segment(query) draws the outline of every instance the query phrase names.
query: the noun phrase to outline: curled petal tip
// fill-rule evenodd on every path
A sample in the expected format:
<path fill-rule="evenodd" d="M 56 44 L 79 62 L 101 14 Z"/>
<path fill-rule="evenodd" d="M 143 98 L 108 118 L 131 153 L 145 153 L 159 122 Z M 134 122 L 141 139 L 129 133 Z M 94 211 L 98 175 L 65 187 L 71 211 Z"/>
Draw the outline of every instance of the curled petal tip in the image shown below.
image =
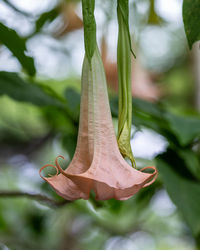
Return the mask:
<path fill-rule="evenodd" d="M 65 157 L 61 155 L 59 155 L 55 158 L 57 159 L 60 158 L 65 159 Z"/>
<path fill-rule="evenodd" d="M 59 173 L 59 171 L 57 167 L 51 164 L 48 164 L 44 165 L 44 166 L 40 168 L 39 173 L 40 177 L 45 180 L 48 178 L 46 176 L 45 178 L 42 174 L 42 171 L 47 167 L 52 167 L 56 169 L 56 174 L 54 175 L 48 174 L 48 176 L 53 177 L 58 175 Z"/>
<path fill-rule="evenodd" d="M 158 173 L 158 172 L 155 166 L 149 166 L 142 168 L 140 171 L 142 172 L 147 169 L 152 169 L 155 171 L 151 174 L 152 176 L 152 180 L 151 180 L 144 185 L 143 187 L 146 187 L 152 184 L 152 182 L 153 184 L 156 179 L 157 179 Z"/>
<path fill-rule="evenodd" d="M 60 155 L 56 157 L 55 162 L 57 168 L 61 173 L 65 175 L 64 170 L 63 170 L 58 162 L 59 157 L 60 158 L 65 159 L 64 156 Z"/>

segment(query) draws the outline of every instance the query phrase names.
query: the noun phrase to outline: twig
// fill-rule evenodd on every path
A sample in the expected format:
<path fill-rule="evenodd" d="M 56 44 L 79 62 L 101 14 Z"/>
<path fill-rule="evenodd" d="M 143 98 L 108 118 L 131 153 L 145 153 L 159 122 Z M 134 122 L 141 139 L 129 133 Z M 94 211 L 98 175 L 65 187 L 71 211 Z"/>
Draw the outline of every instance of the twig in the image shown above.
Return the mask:
<path fill-rule="evenodd" d="M 65 200 L 61 201 L 57 201 L 50 198 L 46 196 L 39 194 L 25 192 L 17 191 L 0 191 L 0 198 L 14 198 L 23 197 L 31 199 L 42 202 L 47 203 L 45 204 L 51 207 L 56 208 L 57 208 L 65 205 L 69 203 L 71 203 L 71 201 Z"/>

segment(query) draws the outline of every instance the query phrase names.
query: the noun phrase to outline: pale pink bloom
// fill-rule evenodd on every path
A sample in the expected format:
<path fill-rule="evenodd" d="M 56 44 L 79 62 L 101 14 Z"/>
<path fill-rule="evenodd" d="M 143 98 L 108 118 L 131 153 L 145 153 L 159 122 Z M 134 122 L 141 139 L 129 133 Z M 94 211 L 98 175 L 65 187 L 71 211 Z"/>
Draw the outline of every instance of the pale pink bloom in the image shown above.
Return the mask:
<path fill-rule="evenodd" d="M 145 173 L 132 168 L 122 157 L 118 148 L 116 137 L 113 126 L 108 98 L 107 89 L 104 71 L 101 59 L 98 50 L 96 49 L 90 64 L 85 56 L 82 74 L 82 87 L 79 125 L 78 140 L 76 150 L 73 158 L 67 169 L 63 170 L 58 163 L 58 157 L 65 158 L 62 156 L 57 156 L 55 166 L 47 164 L 40 169 L 40 173 L 46 166 L 51 166 L 57 168 L 57 175 L 50 177 L 41 177 L 46 181 L 54 188 L 57 194 L 68 200 L 85 199 L 89 199 L 91 189 L 95 192 L 96 200 L 107 200 L 113 198 L 119 200 L 124 200 L 129 198 L 142 188 L 151 184 L 157 178 L 157 171 L 155 167 L 147 167 L 142 170 L 149 168 L 153 169 L 153 173 Z"/>

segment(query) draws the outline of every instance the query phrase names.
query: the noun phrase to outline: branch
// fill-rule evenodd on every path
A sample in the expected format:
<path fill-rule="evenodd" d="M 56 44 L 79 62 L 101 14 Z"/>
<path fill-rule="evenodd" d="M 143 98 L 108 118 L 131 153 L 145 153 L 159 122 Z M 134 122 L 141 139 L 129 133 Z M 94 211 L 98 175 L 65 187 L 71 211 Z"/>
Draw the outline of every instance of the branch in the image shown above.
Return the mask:
<path fill-rule="evenodd" d="M 42 202 L 51 207 L 56 208 L 63 206 L 69 203 L 71 203 L 72 202 L 68 200 L 58 201 L 54 200 L 46 196 L 39 194 L 30 193 L 26 192 L 14 191 L 0 191 L 0 198 L 14 198 L 23 197 L 31 199 Z"/>

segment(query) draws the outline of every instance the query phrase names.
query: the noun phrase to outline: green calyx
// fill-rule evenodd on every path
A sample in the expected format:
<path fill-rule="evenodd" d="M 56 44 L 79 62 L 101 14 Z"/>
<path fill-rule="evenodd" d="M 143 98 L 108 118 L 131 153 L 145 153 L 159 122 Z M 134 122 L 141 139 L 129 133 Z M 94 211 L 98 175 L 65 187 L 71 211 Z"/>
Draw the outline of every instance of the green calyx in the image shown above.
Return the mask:
<path fill-rule="evenodd" d="M 90 62 L 95 50 L 96 46 L 96 24 L 94 14 L 95 4 L 95 0 L 82 0 L 82 11 L 83 15 L 84 33 L 84 39 L 85 49 L 86 55 L 89 61 Z"/>

